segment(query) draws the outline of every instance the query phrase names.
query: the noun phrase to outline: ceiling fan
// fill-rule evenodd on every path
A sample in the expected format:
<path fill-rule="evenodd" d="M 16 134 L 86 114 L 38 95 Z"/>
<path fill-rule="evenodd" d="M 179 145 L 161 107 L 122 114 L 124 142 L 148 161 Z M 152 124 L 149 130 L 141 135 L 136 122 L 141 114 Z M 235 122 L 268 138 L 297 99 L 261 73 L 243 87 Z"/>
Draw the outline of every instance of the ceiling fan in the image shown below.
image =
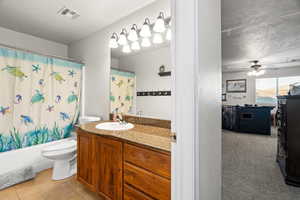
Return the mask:
<path fill-rule="evenodd" d="M 284 67 L 291 67 L 300 66 L 300 59 L 299 57 L 297 58 L 288 58 L 282 59 L 276 62 L 264 61 L 266 60 L 264 58 L 262 62 L 258 60 L 256 60 L 250 61 L 251 65 L 250 66 L 251 71 L 260 71 L 267 69 L 270 70 L 275 70 Z M 235 71 L 242 70 L 240 71 L 249 70 L 249 62 L 241 61 L 243 62 L 238 62 L 231 64 L 227 65 L 223 65 L 223 69 L 231 71 Z M 255 75 L 255 72 L 251 75 Z"/>
<path fill-rule="evenodd" d="M 262 70 L 262 65 L 258 63 L 260 62 L 257 60 L 255 60 L 250 62 L 252 62 L 252 65 L 250 67 L 251 70 L 246 74 L 249 76 L 260 76 L 264 74 L 265 74 L 265 70 L 263 68 Z"/>

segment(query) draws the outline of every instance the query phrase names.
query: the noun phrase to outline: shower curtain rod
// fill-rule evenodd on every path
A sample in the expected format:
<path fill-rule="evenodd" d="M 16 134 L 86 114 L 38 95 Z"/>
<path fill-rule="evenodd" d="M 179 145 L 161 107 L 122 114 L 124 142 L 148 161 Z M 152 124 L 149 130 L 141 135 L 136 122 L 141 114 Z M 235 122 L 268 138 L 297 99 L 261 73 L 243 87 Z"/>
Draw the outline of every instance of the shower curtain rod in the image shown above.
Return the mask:
<path fill-rule="evenodd" d="M 86 64 L 81 61 L 78 61 L 74 59 L 70 58 L 57 56 L 49 55 L 34 51 L 26 49 L 16 47 L 0 43 L 0 46 L 11 49 L 15 50 L 20 51 L 36 54 L 47 57 L 54 58 L 58 59 L 65 60 L 81 64 L 85 65 L 83 64 Z"/>
<path fill-rule="evenodd" d="M 123 72 L 127 72 L 135 74 L 135 72 L 121 69 L 116 68 L 112 67 L 110 68 L 112 69 Z"/>

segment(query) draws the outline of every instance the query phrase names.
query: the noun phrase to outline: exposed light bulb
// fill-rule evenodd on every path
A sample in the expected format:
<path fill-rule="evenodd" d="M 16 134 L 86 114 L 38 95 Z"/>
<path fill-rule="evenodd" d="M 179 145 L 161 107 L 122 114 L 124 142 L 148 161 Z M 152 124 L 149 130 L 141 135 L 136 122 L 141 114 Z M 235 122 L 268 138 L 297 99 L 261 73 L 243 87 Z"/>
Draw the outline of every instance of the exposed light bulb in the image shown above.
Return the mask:
<path fill-rule="evenodd" d="M 140 46 L 139 42 L 137 41 L 133 42 L 131 45 L 131 49 L 137 51 L 141 49 Z"/>
<path fill-rule="evenodd" d="M 142 47 L 150 47 L 151 46 L 151 42 L 150 42 L 149 38 L 143 38 L 141 44 Z"/>
<path fill-rule="evenodd" d="M 142 27 L 140 32 L 140 36 L 146 38 L 151 37 L 152 33 L 151 35 L 150 24 L 150 20 L 147 18 L 146 18 L 144 23 Z"/>
<path fill-rule="evenodd" d="M 162 12 L 161 11 L 154 25 L 153 29 L 155 32 L 162 33 L 165 31 L 166 27 L 165 28 L 164 13 Z"/>
<path fill-rule="evenodd" d="M 163 43 L 163 39 L 161 35 L 161 34 L 156 33 L 155 35 L 154 33 L 153 40 L 154 45 L 155 44 L 159 44 Z"/>
<path fill-rule="evenodd" d="M 128 39 L 128 40 L 133 41 L 133 42 L 138 40 L 138 36 L 137 31 L 138 29 L 136 24 L 133 24 L 132 27 L 129 32 Z"/>
<path fill-rule="evenodd" d="M 257 72 L 256 75 L 256 76 L 260 76 L 265 74 L 265 70 L 261 70 Z"/>
<path fill-rule="evenodd" d="M 169 42 L 171 40 L 172 36 L 171 28 L 168 28 L 166 35 L 166 38 Z"/>
<path fill-rule="evenodd" d="M 126 37 L 127 33 L 126 29 L 122 29 L 122 33 L 121 31 L 120 36 L 118 42 L 120 45 L 126 45 L 128 43 L 127 39 L 127 35 Z"/>
<path fill-rule="evenodd" d="M 122 51 L 124 53 L 131 53 L 131 50 L 129 45 L 127 44 L 123 46 Z"/>
<path fill-rule="evenodd" d="M 118 37 L 116 33 L 113 33 L 110 39 L 109 43 L 109 47 L 112 48 L 118 48 L 118 43 L 117 39 Z"/>
<path fill-rule="evenodd" d="M 250 71 L 246 74 L 249 76 L 253 76 L 253 71 Z"/>
<path fill-rule="evenodd" d="M 249 76 L 260 76 L 265 74 L 265 70 L 253 70 L 251 71 L 250 71 L 246 74 Z"/>

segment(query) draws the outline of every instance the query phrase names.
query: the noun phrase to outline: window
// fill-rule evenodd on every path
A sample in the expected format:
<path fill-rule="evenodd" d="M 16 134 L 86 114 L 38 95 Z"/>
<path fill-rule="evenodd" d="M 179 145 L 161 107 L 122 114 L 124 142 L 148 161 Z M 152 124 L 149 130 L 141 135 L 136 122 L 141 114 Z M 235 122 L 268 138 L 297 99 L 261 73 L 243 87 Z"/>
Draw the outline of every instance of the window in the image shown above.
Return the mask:
<path fill-rule="evenodd" d="M 294 77 L 282 77 L 278 79 L 278 93 L 279 97 L 281 95 L 287 95 L 289 90 L 292 87 L 290 86 L 300 82 L 300 77 L 298 76 Z"/>
<path fill-rule="evenodd" d="M 287 95 L 289 90 L 291 86 L 297 83 L 300 83 L 300 76 L 294 76 L 292 77 L 288 77 L 270 78 L 256 79 L 256 102 L 257 104 L 270 105 L 274 105 L 278 102 L 277 101 L 276 97 L 279 96 L 283 95 Z"/>
<path fill-rule="evenodd" d="M 277 94 L 276 90 L 277 84 L 277 79 L 275 78 L 265 78 L 263 79 L 256 79 L 256 103 L 259 104 L 276 104 L 276 98 Z"/>

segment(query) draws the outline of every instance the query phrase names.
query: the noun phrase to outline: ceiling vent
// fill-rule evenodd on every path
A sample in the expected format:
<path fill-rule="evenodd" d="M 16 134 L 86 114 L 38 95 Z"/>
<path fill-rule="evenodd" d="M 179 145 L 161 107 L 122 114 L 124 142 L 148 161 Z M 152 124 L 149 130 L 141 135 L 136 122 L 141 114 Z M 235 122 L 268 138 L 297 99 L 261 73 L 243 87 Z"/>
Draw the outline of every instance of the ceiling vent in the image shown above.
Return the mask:
<path fill-rule="evenodd" d="M 75 19 L 79 17 L 80 15 L 75 11 L 68 8 L 64 6 L 65 7 L 63 7 L 57 12 L 59 15 L 67 17 L 71 19 Z"/>

